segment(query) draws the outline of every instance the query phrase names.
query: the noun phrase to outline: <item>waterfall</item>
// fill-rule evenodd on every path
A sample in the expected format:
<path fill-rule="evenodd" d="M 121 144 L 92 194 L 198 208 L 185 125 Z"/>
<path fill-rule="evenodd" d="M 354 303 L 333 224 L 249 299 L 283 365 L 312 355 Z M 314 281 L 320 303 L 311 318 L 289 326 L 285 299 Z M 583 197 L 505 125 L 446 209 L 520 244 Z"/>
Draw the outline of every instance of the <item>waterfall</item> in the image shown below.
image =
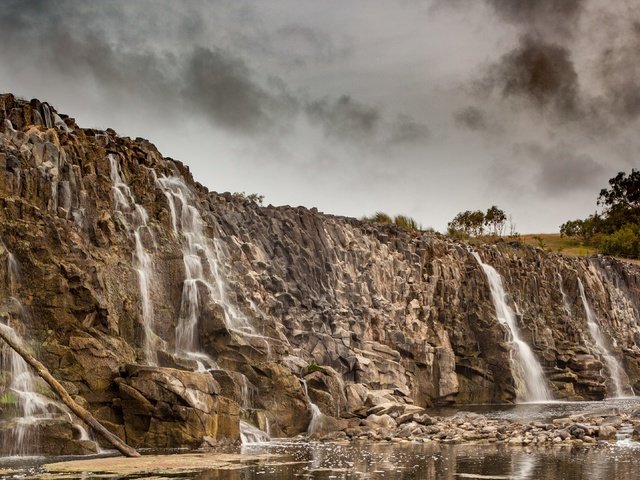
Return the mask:
<path fill-rule="evenodd" d="M 557 273 L 558 280 L 559 284 L 559 288 L 562 298 L 563 303 L 563 307 L 568 317 L 571 318 L 573 317 L 571 310 L 569 301 L 563 286 L 563 279 L 560 273 Z"/>
<path fill-rule="evenodd" d="M 629 394 L 633 395 L 633 391 L 631 387 L 625 388 L 622 376 L 626 377 L 624 370 L 617 359 L 611 353 L 608 349 L 602 332 L 596 320 L 595 314 L 591 308 L 587 300 L 583 284 L 580 278 L 578 278 L 578 285 L 587 321 L 589 331 L 593 340 L 605 363 L 611 377 L 615 390 L 615 396 L 618 398 L 628 396 Z M 628 378 L 626 383 L 628 384 Z"/>
<path fill-rule="evenodd" d="M 72 131 L 57 113 L 55 113 L 54 116 L 54 123 L 55 127 L 65 132 L 66 133 L 71 133 Z"/>
<path fill-rule="evenodd" d="M 240 420 L 240 431 L 241 441 L 242 445 L 270 442 L 271 439 L 269 435 L 265 432 L 252 425 L 244 420 Z"/>
<path fill-rule="evenodd" d="M 310 435 L 316 432 L 321 418 L 323 414 L 317 405 L 311 401 L 308 391 L 308 387 L 307 383 L 305 379 L 301 379 L 306 400 L 311 412 L 312 416 L 311 420 L 307 428 L 307 434 Z"/>
<path fill-rule="evenodd" d="M 148 215 L 145 209 L 135 201 L 132 191 L 124 179 L 116 155 L 109 153 L 108 158 L 110 163 L 111 179 L 113 186 L 115 208 L 128 234 L 133 237 L 135 245 L 133 256 L 134 264 L 137 274 L 141 305 L 141 319 L 145 331 L 144 350 L 147 361 L 151 366 L 157 363 L 156 343 L 164 343 L 154 332 L 154 318 L 153 305 L 151 300 L 150 283 L 153 274 L 151 257 L 145 249 L 142 239 L 143 232 L 147 232 L 153 240 L 153 235 L 148 226 Z"/>
<path fill-rule="evenodd" d="M 48 129 L 53 127 L 51 116 L 51 112 L 48 104 L 47 103 L 43 103 L 41 104 L 44 114 L 44 126 Z"/>
<path fill-rule="evenodd" d="M 483 270 L 488 280 L 492 297 L 498 320 L 510 330 L 510 342 L 515 349 L 516 356 L 512 358 L 512 370 L 516 379 L 517 397 L 526 401 L 547 401 L 551 399 L 546 383 L 541 365 L 537 360 L 528 344 L 521 339 L 514 312 L 508 304 L 501 276 L 493 267 L 482 262 L 478 252 L 471 252 L 474 257 Z"/>
<path fill-rule="evenodd" d="M 3 435 L 0 445 L 0 454 L 5 455 L 17 455 L 22 456 L 38 452 L 39 443 L 37 425 L 39 421 L 56 419 L 62 416 L 72 422 L 73 417 L 65 406 L 43 395 L 38 392 L 38 379 L 31 368 L 21 356 L 2 341 L 0 348 L 0 372 L 9 372 L 9 382 L 6 389 L 2 390 L 3 385 L 0 381 L 0 398 L 4 399 L 6 405 L 15 404 L 12 418 L 8 418 L 10 428 L 4 428 L 0 418 L 0 431 Z M 17 297 L 17 286 L 19 282 L 19 273 L 17 260 L 0 239 L 0 244 L 7 254 L 7 283 L 11 302 L 19 313 L 20 318 L 24 322 L 24 309 Z M 0 329 L 17 343 L 22 345 L 23 341 L 17 331 L 11 325 L 0 322 Z M 81 425 L 75 424 L 74 428 L 79 431 L 80 438 L 84 440 L 90 439 L 89 434 Z"/>
<path fill-rule="evenodd" d="M 222 243 L 217 239 L 210 240 L 205 233 L 206 226 L 198 210 L 194 204 L 193 195 L 183 180 L 177 177 L 160 177 L 155 181 L 166 197 L 169 206 L 173 231 L 183 240 L 183 260 L 185 272 L 179 318 L 176 330 L 176 354 L 191 357 L 200 350 L 198 342 L 198 324 L 203 306 L 209 299 L 222 308 L 225 326 L 228 331 L 239 335 L 264 339 L 268 345 L 267 337 L 257 334 L 248 320 L 235 303 L 228 298 L 223 270 L 225 259 Z"/>

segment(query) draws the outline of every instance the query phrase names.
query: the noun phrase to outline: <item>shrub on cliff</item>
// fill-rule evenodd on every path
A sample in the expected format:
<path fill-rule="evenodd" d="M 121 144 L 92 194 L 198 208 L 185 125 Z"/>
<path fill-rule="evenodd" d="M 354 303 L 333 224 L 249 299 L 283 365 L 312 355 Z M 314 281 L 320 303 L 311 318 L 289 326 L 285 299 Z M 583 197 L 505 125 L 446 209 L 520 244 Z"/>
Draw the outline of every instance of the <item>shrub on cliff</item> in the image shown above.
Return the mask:
<path fill-rule="evenodd" d="M 389 224 L 393 223 L 393 221 L 392 217 L 387 214 L 383 212 L 376 212 L 375 214 L 370 217 L 363 217 L 362 220 L 372 222 L 385 224 Z"/>
<path fill-rule="evenodd" d="M 420 226 L 416 220 L 410 217 L 403 215 L 397 215 L 394 219 L 394 224 L 399 228 L 406 231 L 410 232 L 422 230 Z"/>
<path fill-rule="evenodd" d="M 362 221 L 386 224 L 392 224 L 401 229 L 408 232 L 412 232 L 423 231 L 421 225 L 414 219 L 408 216 L 402 215 L 398 215 L 394 217 L 382 212 L 376 212 L 375 214 L 369 217 L 366 216 L 362 218 Z M 427 229 L 427 231 L 433 231 L 433 229 Z"/>
<path fill-rule="evenodd" d="M 243 200 L 247 200 L 257 204 L 258 205 L 262 205 L 264 200 L 264 196 L 255 193 L 247 194 L 244 192 L 235 192 L 232 194 L 235 198 Z"/>

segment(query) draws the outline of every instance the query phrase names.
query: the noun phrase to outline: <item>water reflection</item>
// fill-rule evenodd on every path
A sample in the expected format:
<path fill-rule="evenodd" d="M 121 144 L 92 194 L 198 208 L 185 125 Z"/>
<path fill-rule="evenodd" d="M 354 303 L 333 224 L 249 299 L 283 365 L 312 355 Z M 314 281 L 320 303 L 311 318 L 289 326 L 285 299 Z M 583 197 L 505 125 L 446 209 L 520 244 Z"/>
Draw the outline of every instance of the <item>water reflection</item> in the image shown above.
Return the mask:
<path fill-rule="evenodd" d="M 452 446 L 406 443 L 394 444 L 390 443 L 330 444 L 283 444 L 269 447 L 261 446 L 251 453 L 268 453 L 284 455 L 280 459 L 243 469 L 230 471 L 204 472 L 195 477 L 202 480 L 219 479 L 291 479 L 298 478 L 321 479 L 420 479 L 429 480 L 486 479 L 532 480 L 637 479 L 640 465 L 637 450 L 612 446 L 591 448 L 551 448 L 535 450 L 509 447 L 456 445 Z"/>
<path fill-rule="evenodd" d="M 215 457 L 211 457 L 212 468 L 208 470 L 175 471 L 159 470 L 155 472 L 147 471 L 128 476 L 116 474 L 108 478 L 130 479 L 151 478 L 177 478 L 207 480 L 246 480 L 250 479 L 273 480 L 306 479 L 388 479 L 457 480 L 462 479 L 507 480 L 589 480 L 602 479 L 630 480 L 639 478 L 640 464 L 639 449 L 613 445 L 584 448 L 556 447 L 529 449 L 522 447 L 452 445 L 410 443 L 347 443 L 343 444 L 319 443 L 272 442 L 243 448 L 242 453 L 262 455 L 259 459 L 247 456 L 218 469 L 213 468 Z M 103 477 L 91 472 L 64 475 L 65 480 Z M 24 472 L 13 475 L 2 478 L 24 478 Z M 184 466 L 191 468 L 188 458 Z M 3 462 L 0 458 L 0 473 Z"/>

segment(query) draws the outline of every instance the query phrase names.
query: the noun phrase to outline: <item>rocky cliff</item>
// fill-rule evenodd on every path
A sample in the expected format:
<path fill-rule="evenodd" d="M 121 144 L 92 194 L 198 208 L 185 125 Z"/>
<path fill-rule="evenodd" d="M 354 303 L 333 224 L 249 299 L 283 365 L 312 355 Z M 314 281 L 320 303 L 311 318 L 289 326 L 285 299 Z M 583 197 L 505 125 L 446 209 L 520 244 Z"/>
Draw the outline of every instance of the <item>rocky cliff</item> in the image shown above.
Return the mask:
<path fill-rule="evenodd" d="M 381 403 L 427 406 L 446 403 L 512 402 L 526 395 L 512 334 L 499 313 L 488 279 L 469 246 L 438 234 L 410 234 L 389 226 L 322 214 L 314 209 L 262 206 L 232 195 L 211 192 L 194 180 L 185 164 L 162 156 L 148 140 L 123 138 L 114 132 L 83 129 L 45 103 L 1 95 L 0 104 L 0 237 L 4 244 L 0 256 L 17 260 L 19 283 L 0 269 L 0 311 L 78 401 L 88 407 L 105 425 L 134 446 L 176 447 L 238 439 L 240 418 L 274 434 L 290 436 L 306 431 L 321 411 L 322 428 L 343 428 Z M 637 267 L 604 257 L 578 258 L 559 256 L 513 242 L 500 241 L 475 247 L 482 261 L 498 271 L 520 334 L 543 369 L 550 393 L 557 399 L 595 399 L 640 387 L 640 271 Z M 26 313 L 15 312 L 14 288 Z M 621 368 L 615 383 L 611 361 Z M 594 323 L 601 338 L 594 338 Z"/>

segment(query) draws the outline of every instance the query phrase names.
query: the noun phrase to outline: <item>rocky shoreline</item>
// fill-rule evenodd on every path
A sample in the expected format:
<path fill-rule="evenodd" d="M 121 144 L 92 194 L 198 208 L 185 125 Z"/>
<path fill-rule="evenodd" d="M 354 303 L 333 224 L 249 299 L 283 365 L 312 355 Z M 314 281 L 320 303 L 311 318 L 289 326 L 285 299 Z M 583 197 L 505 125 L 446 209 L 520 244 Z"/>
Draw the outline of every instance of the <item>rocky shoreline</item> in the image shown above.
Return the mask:
<path fill-rule="evenodd" d="M 358 425 L 344 430 L 314 437 L 319 440 L 348 440 L 430 442 L 445 444 L 465 444 L 484 445 L 489 444 L 513 446 L 586 446 L 597 445 L 603 441 L 611 442 L 616 440 L 621 433 L 635 441 L 640 441 L 640 408 L 632 413 L 605 415 L 575 415 L 554 419 L 550 422 L 536 421 L 521 422 L 503 419 L 490 419 L 483 415 L 467 412 L 462 412 L 452 417 L 432 417 L 426 414 L 406 414 L 395 418 L 387 414 L 369 416 Z"/>
<path fill-rule="evenodd" d="M 310 435 L 311 439 L 327 441 L 349 440 L 354 441 L 420 442 L 424 443 L 523 446 L 528 447 L 556 445 L 561 446 L 592 446 L 607 442 L 622 440 L 640 441 L 640 404 L 630 399 L 615 405 L 603 403 L 572 404 L 583 407 L 583 411 L 561 414 L 549 411 L 550 407 L 563 403 L 540 404 L 540 409 L 534 414 L 509 415 L 502 411 L 502 416 L 495 411 L 487 414 L 463 411 L 450 415 L 434 415 L 417 406 L 384 401 L 368 409 L 366 418 L 343 420 L 348 424 L 339 430 L 322 432 L 322 428 L 331 428 L 331 422 L 326 425 L 320 418 L 318 431 Z"/>

